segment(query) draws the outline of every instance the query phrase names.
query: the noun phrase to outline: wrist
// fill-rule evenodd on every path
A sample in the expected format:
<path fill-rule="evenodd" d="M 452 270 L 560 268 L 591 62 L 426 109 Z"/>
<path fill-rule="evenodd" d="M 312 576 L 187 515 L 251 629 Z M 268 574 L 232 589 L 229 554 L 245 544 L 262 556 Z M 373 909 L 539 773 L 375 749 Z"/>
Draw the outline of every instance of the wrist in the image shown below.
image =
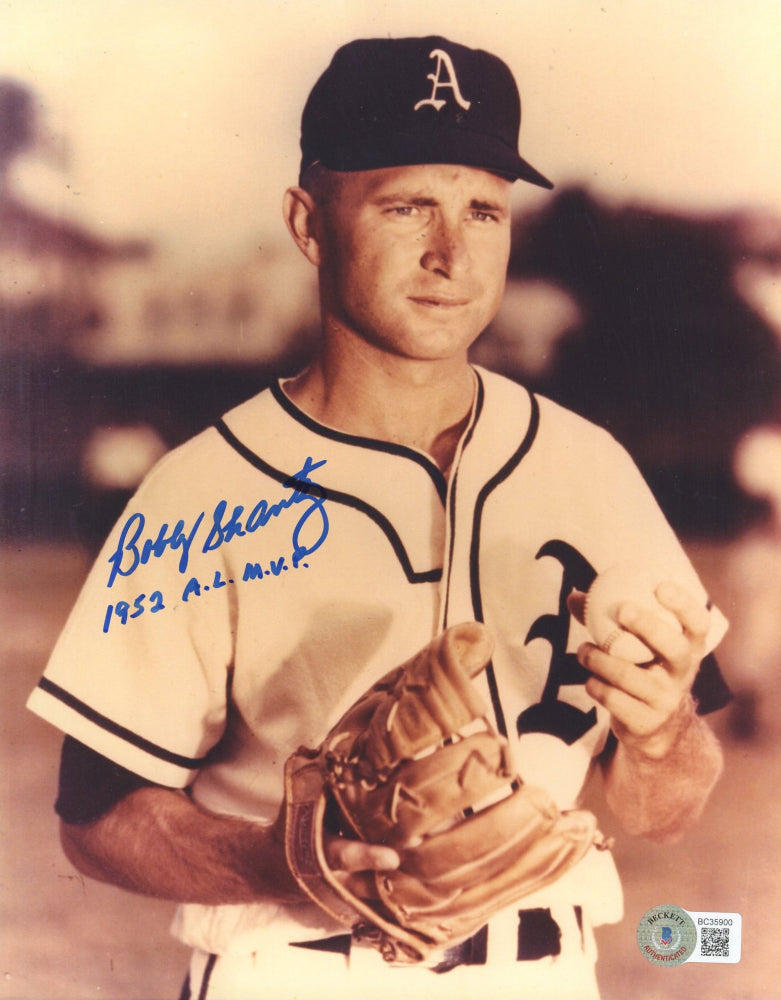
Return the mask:
<path fill-rule="evenodd" d="M 279 902 L 290 903 L 308 902 L 308 898 L 302 890 L 292 873 L 287 861 L 285 823 L 286 808 L 284 802 L 275 822 L 269 826 L 264 826 L 258 844 L 256 875 L 259 885 L 259 895 L 270 896 Z"/>
<path fill-rule="evenodd" d="M 641 738 L 635 737 L 624 743 L 625 750 L 639 762 L 646 761 L 650 763 L 656 763 L 667 759 L 679 752 L 690 730 L 697 724 L 696 703 L 689 692 L 681 701 L 672 716 L 657 730 L 653 733 Z"/>

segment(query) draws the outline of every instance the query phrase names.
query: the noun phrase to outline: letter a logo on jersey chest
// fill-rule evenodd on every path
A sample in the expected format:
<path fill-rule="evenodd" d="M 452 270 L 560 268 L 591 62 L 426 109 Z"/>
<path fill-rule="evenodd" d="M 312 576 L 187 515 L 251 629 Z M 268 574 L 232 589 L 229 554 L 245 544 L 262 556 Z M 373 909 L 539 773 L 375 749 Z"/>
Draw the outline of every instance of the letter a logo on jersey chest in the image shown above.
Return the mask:
<path fill-rule="evenodd" d="M 437 60 L 435 71 L 426 75 L 432 83 L 432 89 L 430 97 L 418 101 L 413 110 L 418 111 L 422 106 L 431 105 L 438 111 L 446 104 L 446 98 L 438 98 L 438 91 L 446 89 L 450 89 L 455 100 L 465 111 L 471 107 L 471 101 L 465 99 L 462 94 L 451 58 L 448 53 L 441 49 L 433 49 L 428 57 Z M 447 75 L 443 78 L 443 66 Z"/>

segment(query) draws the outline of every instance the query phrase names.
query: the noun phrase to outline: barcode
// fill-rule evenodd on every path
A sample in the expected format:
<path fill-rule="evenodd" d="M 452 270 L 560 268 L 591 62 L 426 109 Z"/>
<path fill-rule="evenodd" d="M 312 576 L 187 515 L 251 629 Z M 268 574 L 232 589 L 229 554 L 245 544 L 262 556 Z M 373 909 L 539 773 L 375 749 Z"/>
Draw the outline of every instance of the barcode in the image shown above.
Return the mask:
<path fill-rule="evenodd" d="M 719 912 L 687 911 L 696 925 L 698 936 L 697 946 L 689 960 L 693 962 L 720 963 L 737 963 L 741 960 L 742 942 L 742 919 L 740 914 L 733 912 Z"/>
<path fill-rule="evenodd" d="M 705 926 L 700 928 L 701 939 L 700 942 L 700 953 L 703 957 L 718 958 L 729 958 L 730 930 L 728 927 L 709 927 Z"/>

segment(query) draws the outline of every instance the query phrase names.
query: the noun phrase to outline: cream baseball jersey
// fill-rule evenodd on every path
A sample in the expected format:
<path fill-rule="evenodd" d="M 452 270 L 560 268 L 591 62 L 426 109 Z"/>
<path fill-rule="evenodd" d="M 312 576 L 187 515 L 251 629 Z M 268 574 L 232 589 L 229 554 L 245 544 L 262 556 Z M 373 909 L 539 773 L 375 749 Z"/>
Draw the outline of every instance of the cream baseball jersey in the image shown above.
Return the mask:
<path fill-rule="evenodd" d="M 407 448 L 352 436 L 314 422 L 291 403 L 280 383 L 229 412 L 220 423 L 166 456 L 144 481 L 102 549 L 29 706 L 60 729 L 132 771 L 162 785 L 191 788 L 193 798 L 208 808 L 271 822 L 282 803 L 284 760 L 301 744 L 314 746 L 371 682 L 412 655 L 448 624 L 474 619 L 485 621 L 496 639 L 495 655 L 482 683 L 500 729 L 510 740 L 522 778 L 547 789 L 562 808 L 572 807 L 610 731 L 608 715 L 584 692 L 585 674 L 574 654 L 585 633 L 566 611 L 566 597 L 573 588 L 586 589 L 597 572 L 622 559 L 665 563 L 671 576 L 707 602 L 702 585 L 630 458 L 606 432 L 496 374 L 476 369 L 473 411 L 447 481 L 427 456 Z M 282 943 L 334 931 L 327 919 L 309 906 L 182 907 L 177 929 L 184 940 L 206 951 L 257 950 L 261 939 Z M 547 894 L 589 909 L 594 919 L 617 919 L 621 908 L 611 858 L 590 856 Z M 720 706 L 702 671 L 696 692 L 704 709 Z M 726 624 L 713 608 L 709 649 L 717 645 Z"/>

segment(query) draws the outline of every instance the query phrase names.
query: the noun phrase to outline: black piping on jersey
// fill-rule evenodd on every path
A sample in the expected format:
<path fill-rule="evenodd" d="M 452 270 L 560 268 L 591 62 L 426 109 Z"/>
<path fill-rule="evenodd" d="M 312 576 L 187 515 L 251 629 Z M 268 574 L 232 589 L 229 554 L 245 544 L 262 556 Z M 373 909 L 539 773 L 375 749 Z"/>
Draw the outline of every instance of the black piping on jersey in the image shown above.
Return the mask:
<path fill-rule="evenodd" d="M 444 507 L 446 500 L 447 482 L 441 470 L 426 455 L 405 446 L 362 436 L 352 435 L 320 424 L 298 408 L 283 391 L 279 383 L 275 382 L 270 386 L 272 394 L 277 402 L 292 418 L 315 434 L 342 443 L 395 455 L 411 460 L 421 466 L 431 478 Z"/>
<path fill-rule="evenodd" d="M 219 957 L 218 955 L 213 953 L 209 955 L 204 972 L 198 996 L 198 1000 L 207 1000 L 210 985 L 213 972 Z"/>
<path fill-rule="evenodd" d="M 477 497 L 473 514 L 473 523 L 470 556 L 470 584 L 475 620 L 483 622 L 484 618 L 479 569 L 480 535 L 483 511 L 488 498 L 495 489 L 509 477 L 529 451 L 538 432 L 540 416 L 539 404 L 534 394 L 530 393 L 531 411 L 528 429 L 521 444 L 515 453 L 495 475 L 484 484 Z M 500 698 L 493 664 L 490 662 L 485 672 L 499 732 L 505 736 L 509 735 Z"/>
<path fill-rule="evenodd" d="M 317 486 L 327 501 L 340 504 L 361 512 L 374 522 L 386 536 L 409 582 L 413 584 L 439 582 L 442 576 L 442 568 L 437 568 L 424 571 L 415 571 L 400 536 L 386 516 L 367 502 L 353 495 Z M 311 494 L 315 488 L 314 484 L 296 480 L 288 474 L 271 466 L 236 437 L 221 418 L 214 426 L 227 443 L 251 465 L 282 484 L 294 483 L 301 492 Z"/>
<path fill-rule="evenodd" d="M 450 485 L 450 507 L 449 511 L 450 531 L 448 558 L 448 573 L 445 590 L 445 605 L 443 617 L 443 622 L 445 626 L 449 623 L 449 608 L 450 586 L 453 568 L 453 557 L 455 542 L 455 515 L 456 505 L 455 501 L 458 476 L 458 468 L 454 467 Z M 479 373 L 475 372 L 477 383 L 474 416 L 466 435 L 461 450 L 462 455 L 472 438 L 484 403 L 484 385 Z"/>
<path fill-rule="evenodd" d="M 63 703 L 97 726 L 159 759 L 187 769 L 196 770 L 205 764 L 207 758 L 191 758 L 180 755 L 163 748 L 106 717 L 45 676 L 39 682 L 38 687 Z"/>

